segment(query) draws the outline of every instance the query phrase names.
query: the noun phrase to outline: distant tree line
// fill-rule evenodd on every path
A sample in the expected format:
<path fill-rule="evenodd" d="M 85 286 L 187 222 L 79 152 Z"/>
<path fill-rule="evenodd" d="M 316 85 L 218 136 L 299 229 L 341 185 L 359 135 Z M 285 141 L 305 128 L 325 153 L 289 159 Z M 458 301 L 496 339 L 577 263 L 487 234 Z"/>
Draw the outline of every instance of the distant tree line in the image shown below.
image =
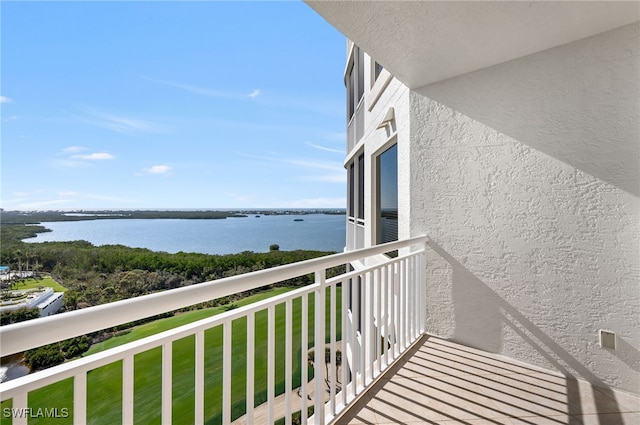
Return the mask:
<path fill-rule="evenodd" d="M 109 219 L 220 219 L 244 217 L 251 215 L 291 215 L 318 214 L 343 215 L 347 212 L 343 209 L 314 209 L 292 210 L 246 210 L 226 211 L 212 210 L 186 211 L 118 210 L 108 210 L 50 211 L 6 211 L 0 208 L 0 221 L 4 224 L 38 224 L 43 222 L 74 221 Z"/>
<path fill-rule="evenodd" d="M 92 338 L 88 336 L 84 335 L 63 341 L 47 345 L 33 350 L 29 350 L 24 353 L 25 362 L 29 365 L 32 371 L 39 370 L 54 366 L 62 363 L 66 360 L 69 360 L 79 356 L 88 350 L 92 343 Z"/>
<path fill-rule="evenodd" d="M 33 319 L 40 317 L 40 313 L 39 309 L 35 308 L 20 308 L 13 310 L 5 311 L 0 314 L 0 325 L 4 326 L 10 324 Z"/>
<path fill-rule="evenodd" d="M 37 224 L 43 222 L 70 221 L 96 220 L 105 219 L 223 219 L 231 217 L 247 217 L 240 212 L 203 210 L 201 211 L 159 211 L 137 210 L 92 211 L 84 210 L 72 212 L 56 211 L 10 211 L 0 210 L 0 221 L 4 224 Z"/>

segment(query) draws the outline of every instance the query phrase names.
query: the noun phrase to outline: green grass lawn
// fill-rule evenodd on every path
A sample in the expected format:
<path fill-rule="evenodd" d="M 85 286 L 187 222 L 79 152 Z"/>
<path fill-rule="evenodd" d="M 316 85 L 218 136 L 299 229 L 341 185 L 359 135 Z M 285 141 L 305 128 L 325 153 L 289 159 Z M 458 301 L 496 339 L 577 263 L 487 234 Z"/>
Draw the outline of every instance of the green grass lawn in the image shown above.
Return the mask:
<path fill-rule="evenodd" d="M 41 286 L 46 287 L 51 287 L 56 292 L 64 292 L 68 290 L 58 283 L 49 276 L 46 276 L 40 279 L 27 279 L 20 281 L 14 289 L 21 290 L 37 288 Z"/>
<path fill-rule="evenodd" d="M 157 348 L 134 356 L 134 407 L 135 425 L 160 424 L 161 398 L 161 349 Z M 88 397 L 87 402 L 88 424 L 112 424 L 121 422 L 122 362 L 116 362 L 88 372 Z M 195 336 L 189 336 L 173 343 L 173 369 L 172 378 L 173 410 L 173 423 L 194 423 L 195 347 Z M 222 387 L 222 326 L 205 331 L 205 417 L 208 425 L 221 423 Z M 231 386 L 232 418 L 236 418 L 245 414 L 247 325 L 245 317 L 232 322 L 232 382 Z M 223 312 L 223 307 L 189 312 L 136 327 L 129 332 L 93 346 L 86 355 L 91 354 L 192 322 Z M 267 337 L 268 329 L 267 310 L 255 313 L 255 405 L 263 404 L 267 397 Z M 69 379 L 29 393 L 29 406 L 33 408 L 67 407 L 72 413 L 73 382 Z M 285 360 L 285 304 L 276 307 L 275 322 L 275 356 L 276 362 L 275 391 L 276 395 L 285 391 Z M 293 370 L 292 388 L 299 387 L 301 378 L 301 362 L 301 300 L 297 299 L 292 302 Z M 249 297 L 236 303 L 239 307 L 291 290 L 287 288 L 280 288 Z M 314 343 L 314 297 L 310 294 L 308 311 L 309 347 Z M 73 418 L 71 414 L 69 418 L 30 420 L 28 424 L 72 424 Z M 341 288 L 337 288 L 337 301 L 339 310 Z M 338 317 L 338 332 L 337 339 L 340 339 L 340 317 Z M 1 418 L 0 424 L 10 423 L 6 418 Z M 325 308 L 329 311 L 329 291 Z M 10 402 L 1 404 L 3 408 L 10 406 Z M 330 327 L 327 320 L 327 335 Z"/>

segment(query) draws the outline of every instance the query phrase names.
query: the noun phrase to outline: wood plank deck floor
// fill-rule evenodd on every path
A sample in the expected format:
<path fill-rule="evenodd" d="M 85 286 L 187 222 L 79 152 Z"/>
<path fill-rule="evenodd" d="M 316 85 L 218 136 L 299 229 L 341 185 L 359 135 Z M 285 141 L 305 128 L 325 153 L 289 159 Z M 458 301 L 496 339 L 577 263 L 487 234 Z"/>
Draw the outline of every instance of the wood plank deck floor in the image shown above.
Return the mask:
<path fill-rule="evenodd" d="M 594 386 L 585 381 L 567 378 L 549 371 L 438 338 L 425 336 L 415 345 L 368 391 L 335 423 L 340 425 L 349 424 L 444 424 L 547 425 L 571 424 L 576 425 L 640 425 L 640 398 L 627 393 Z"/>

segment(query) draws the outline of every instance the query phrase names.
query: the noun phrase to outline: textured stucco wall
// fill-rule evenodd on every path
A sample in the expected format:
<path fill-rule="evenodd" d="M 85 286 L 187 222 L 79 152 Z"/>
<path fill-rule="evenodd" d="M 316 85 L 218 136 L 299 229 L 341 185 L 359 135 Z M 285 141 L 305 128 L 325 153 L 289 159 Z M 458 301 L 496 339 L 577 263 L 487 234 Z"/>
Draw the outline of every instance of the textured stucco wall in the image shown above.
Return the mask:
<path fill-rule="evenodd" d="M 639 193 L 640 109 L 639 25 L 635 24 L 412 91 L 410 95 L 410 153 L 402 156 L 410 165 L 410 234 L 429 233 L 436 247 L 429 255 L 428 286 L 428 332 L 597 383 L 640 393 L 640 210 Z M 618 350 L 599 348 L 598 329 L 617 332 Z"/>

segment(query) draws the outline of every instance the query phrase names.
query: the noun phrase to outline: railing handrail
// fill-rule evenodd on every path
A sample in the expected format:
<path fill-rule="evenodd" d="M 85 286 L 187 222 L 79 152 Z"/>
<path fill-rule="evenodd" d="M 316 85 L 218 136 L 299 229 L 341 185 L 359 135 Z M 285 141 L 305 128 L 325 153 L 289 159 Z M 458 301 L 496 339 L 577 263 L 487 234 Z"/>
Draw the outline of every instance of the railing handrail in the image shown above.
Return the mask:
<path fill-rule="evenodd" d="M 429 237 L 423 235 L 407 239 L 303 261 L 216 280 L 128 299 L 47 317 L 40 318 L 0 327 L 0 356 L 5 356 L 59 341 L 142 319 L 219 298 L 258 288 L 295 277 L 351 262 L 363 258 L 427 242 Z"/>

